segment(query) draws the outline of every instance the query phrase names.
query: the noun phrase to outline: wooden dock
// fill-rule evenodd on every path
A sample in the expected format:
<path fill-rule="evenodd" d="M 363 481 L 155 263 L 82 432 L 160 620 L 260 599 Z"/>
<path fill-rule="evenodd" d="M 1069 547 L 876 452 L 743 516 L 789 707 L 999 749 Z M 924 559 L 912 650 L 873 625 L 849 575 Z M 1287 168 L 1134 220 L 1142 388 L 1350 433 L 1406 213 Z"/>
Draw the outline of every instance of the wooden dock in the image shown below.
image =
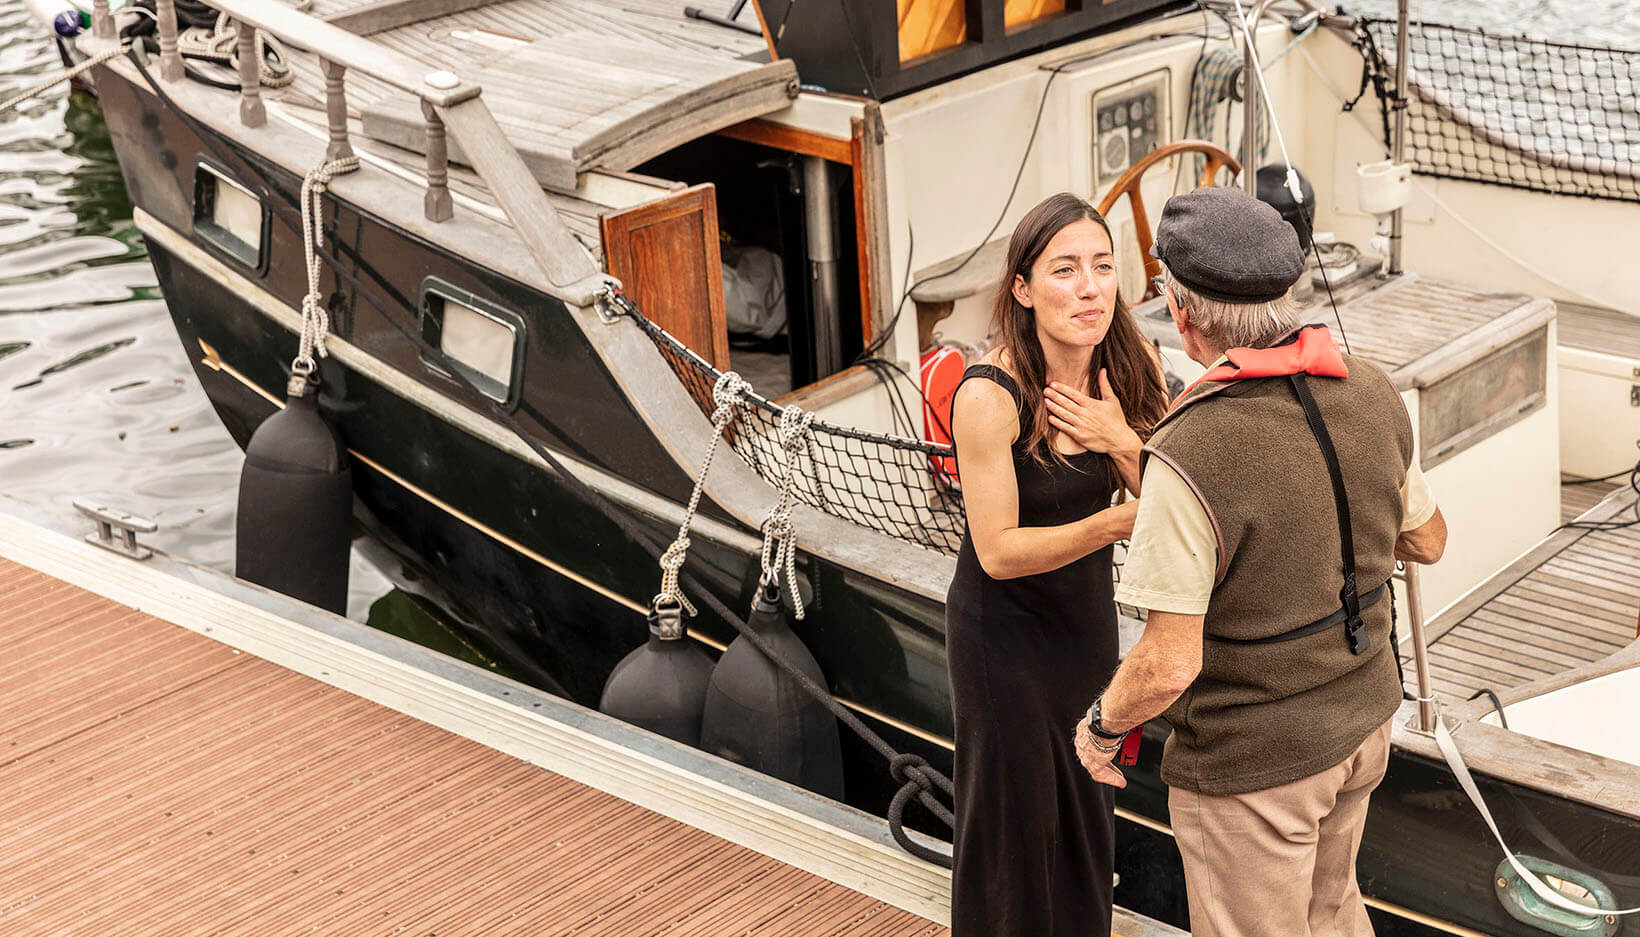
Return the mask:
<path fill-rule="evenodd" d="M 895 848 L 881 821 L 378 632 L 162 555 L 142 564 L 8 517 L 0 527 L 0 623 L 8 649 L 0 687 L 0 870 L 0 932 L 12 937 L 84 934 L 611 935 L 762 935 L 932 937 L 949 933 L 949 874 Z M 1129 937 L 1161 937 L 1182 932 L 1119 913 L 1118 932 Z"/>

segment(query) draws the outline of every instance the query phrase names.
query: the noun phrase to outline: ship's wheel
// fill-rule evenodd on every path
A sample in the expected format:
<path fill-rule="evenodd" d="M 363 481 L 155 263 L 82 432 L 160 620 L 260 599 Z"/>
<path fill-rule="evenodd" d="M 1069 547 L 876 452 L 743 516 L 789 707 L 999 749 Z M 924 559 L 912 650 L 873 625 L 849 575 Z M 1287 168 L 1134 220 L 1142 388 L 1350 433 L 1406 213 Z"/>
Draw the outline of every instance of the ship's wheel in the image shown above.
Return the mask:
<path fill-rule="evenodd" d="M 1106 215 L 1122 196 L 1128 196 L 1141 255 L 1145 270 L 1145 285 L 1143 299 L 1147 300 L 1157 295 L 1151 279 L 1160 273 L 1160 261 L 1150 255 L 1153 238 L 1141 191 L 1141 181 L 1146 172 L 1158 163 L 1175 156 L 1197 153 L 1206 156 L 1207 161 L 1196 187 L 1210 186 L 1223 168 L 1230 167 L 1233 175 L 1241 172 L 1240 163 L 1228 152 L 1209 142 L 1200 140 L 1181 140 L 1155 149 L 1133 164 L 1112 186 L 1097 205 L 1100 215 Z"/>

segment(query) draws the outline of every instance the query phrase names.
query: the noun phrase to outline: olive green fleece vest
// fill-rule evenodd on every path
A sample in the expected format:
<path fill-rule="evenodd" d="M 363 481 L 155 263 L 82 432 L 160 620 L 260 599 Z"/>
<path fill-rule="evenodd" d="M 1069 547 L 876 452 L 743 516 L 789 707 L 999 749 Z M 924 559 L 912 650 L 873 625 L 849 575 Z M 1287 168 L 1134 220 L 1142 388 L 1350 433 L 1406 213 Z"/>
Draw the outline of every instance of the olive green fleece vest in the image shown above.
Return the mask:
<path fill-rule="evenodd" d="M 1205 634 L 1250 640 L 1284 633 L 1337 612 L 1343 579 L 1337 518 L 1326 463 L 1286 377 L 1201 384 L 1189 392 L 1164 418 L 1145 451 L 1176 469 L 1204 503 L 1218 541 L 1218 568 L 1205 622 Z M 1160 773 L 1166 784 L 1216 796 L 1268 789 L 1312 775 L 1341 762 L 1393 714 L 1402 697 L 1390 642 L 1390 595 L 1361 612 L 1372 645 L 1363 656 L 1350 653 L 1342 625 L 1291 641 L 1248 645 L 1204 641 L 1202 673 L 1164 715 L 1173 727 Z M 1413 453 L 1413 435 L 1404 405 L 1383 370 L 1365 360 L 1345 355 L 1349 378 L 1307 378 L 1338 453 L 1350 506 L 1360 594 L 1366 594 L 1390 577 L 1403 510 L 1400 493 Z"/>

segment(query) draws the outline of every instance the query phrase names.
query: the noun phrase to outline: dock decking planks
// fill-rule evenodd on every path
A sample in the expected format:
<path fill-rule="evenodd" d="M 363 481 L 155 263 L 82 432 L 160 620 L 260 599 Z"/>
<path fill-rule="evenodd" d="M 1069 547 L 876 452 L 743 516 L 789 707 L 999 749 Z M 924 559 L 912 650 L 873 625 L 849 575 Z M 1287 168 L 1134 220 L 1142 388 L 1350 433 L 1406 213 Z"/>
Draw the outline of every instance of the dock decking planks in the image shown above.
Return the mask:
<path fill-rule="evenodd" d="M 101 933 L 234 934 L 567 934 L 942 935 L 945 928 L 750 850 L 5 560 L 0 561 L 8 655 L 0 688 L 0 785 L 12 793 L 0 808 L 0 928 L 10 937 Z"/>
<path fill-rule="evenodd" d="M 1637 617 L 1640 613 L 1640 526 L 1622 530 L 1591 530 L 1524 570 L 1508 571 L 1480 587 L 1489 591 L 1478 605 L 1447 629 L 1438 628 L 1429 648 L 1431 678 L 1437 694 L 1451 701 L 1465 700 L 1482 689 L 1502 690 L 1606 657 L 1636 640 Z M 1614 485 L 1563 486 L 1563 513 L 1582 507 L 1574 516 L 1581 517 L 1591 509 L 1591 499 L 1602 507 L 1591 516 L 1629 516 L 1636 497 L 1625 485 L 1621 491 Z M 1410 647 L 1403 647 L 1409 690 L 1414 691 Z"/>

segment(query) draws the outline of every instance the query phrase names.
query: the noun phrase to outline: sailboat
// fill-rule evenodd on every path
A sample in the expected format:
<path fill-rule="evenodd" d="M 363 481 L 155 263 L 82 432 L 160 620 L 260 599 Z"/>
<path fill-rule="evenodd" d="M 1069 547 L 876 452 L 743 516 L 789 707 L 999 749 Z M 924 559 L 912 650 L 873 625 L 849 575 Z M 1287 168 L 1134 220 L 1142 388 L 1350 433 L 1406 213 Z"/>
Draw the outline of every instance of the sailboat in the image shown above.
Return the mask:
<path fill-rule="evenodd" d="M 1490 834 L 1431 728 L 1436 707 L 1507 841 L 1567 901 L 1607 910 L 1640 903 L 1640 756 L 1620 714 L 1640 687 L 1637 603 L 1640 322 L 1624 304 L 1640 284 L 1624 235 L 1640 222 L 1640 130 L 1629 107 L 1639 54 L 1357 17 L 1303 3 L 1183 3 L 1170 0 L 756 1 L 713 14 L 658 0 L 313 0 L 297 9 L 273 0 L 159 0 L 139 13 L 98 0 L 63 49 L 92 76 L 176 331 L 224 424 L 242 445 L 281 404 L 303 333 L 324 310 L 319 406 L 352 455 L 356 511 L 456 600 L 476 639 L 541 671 L 557 692 L 593 706 L 617 661 L 645 640 L 663 545 L 687 535 L 681 569 L 704 603 L 745 610 L 768 578 L 766 523 L 779 509 L 794 550 L 783 598 L 835 701 L 894 748 L 949 773 L 952 730 L 944 657 L 944 600 L 965 522 L 949 449 L 930 430 L 917 371 L 926 352 L 979 353 L 1011 225 L 1042 196 L 1068 190 L 1096 201 L 1113 224 L 1124 294 L 1178 382 L 1195 377 L 1146 275 L 1152 220 L 1168 195 L 1201 184 L 1247 185 L 1285 161 L 1310 179 L 1314 261 L 1299 288 L 1310 314 L 1389 372 L 1415 420 L 1422 464 L 1454 534 L 1445 561 L 1399 584 L 1397 602 L 1424 638 L 1400 647 L 1413 673 L 1361 851 L 1362 890 L 1386 933 L 1616 933 L 1621 918 L 1573 913 L 1531 888 Z M 1119 904 L 1183 924 L 1183 886 L 1156 764 L 1167 728 L 1151 725 L 1120 801 Z M 843 783 L 849 802 L 883 813 L 902 784 L 870 747 L 843 733 Z M 730 622 L 706 607 L 687 622 L 689 639 L 716 653 L 736 636 Z M 1561 526 L 1564 494 L 1604 496 Z M 1562 489 L 1562 476 L 1606 481 Z M 1123 616 L 1129 645 L 1143 622 Z"/>

